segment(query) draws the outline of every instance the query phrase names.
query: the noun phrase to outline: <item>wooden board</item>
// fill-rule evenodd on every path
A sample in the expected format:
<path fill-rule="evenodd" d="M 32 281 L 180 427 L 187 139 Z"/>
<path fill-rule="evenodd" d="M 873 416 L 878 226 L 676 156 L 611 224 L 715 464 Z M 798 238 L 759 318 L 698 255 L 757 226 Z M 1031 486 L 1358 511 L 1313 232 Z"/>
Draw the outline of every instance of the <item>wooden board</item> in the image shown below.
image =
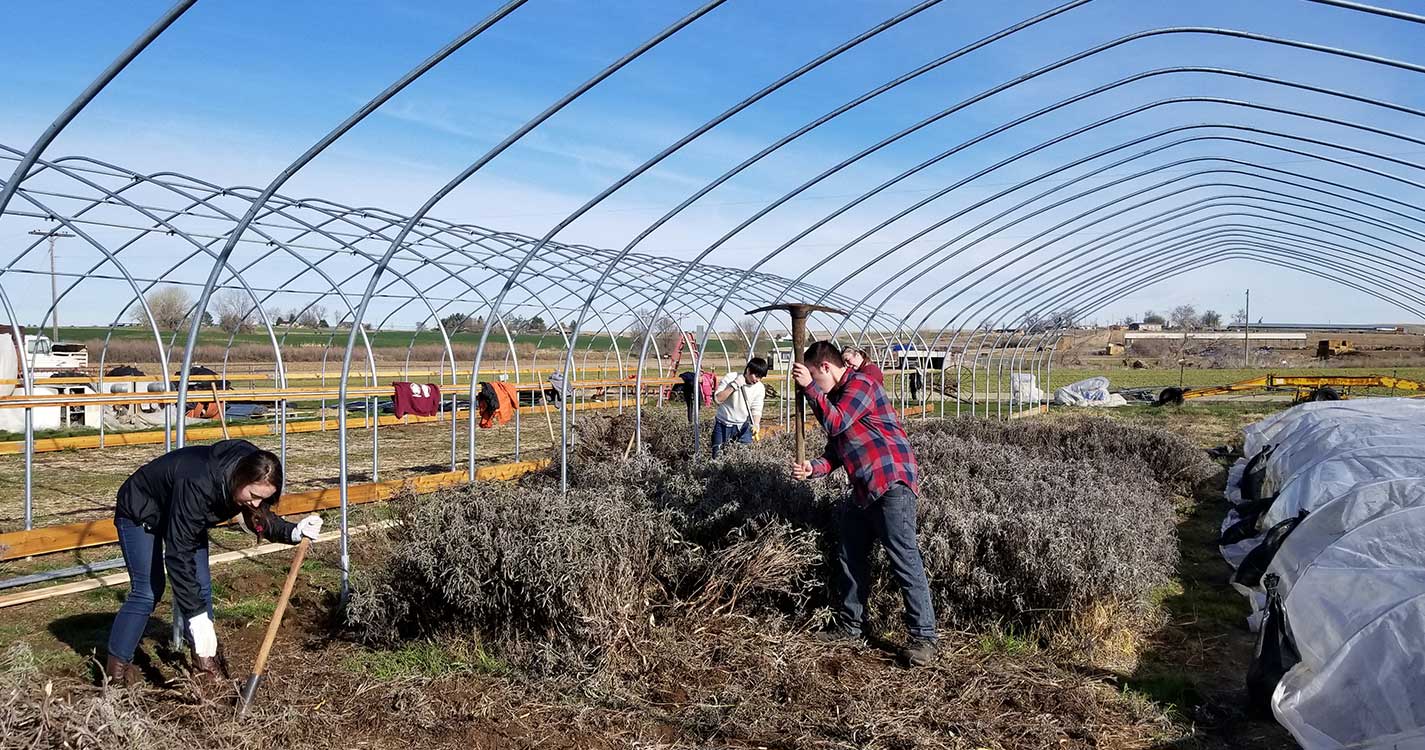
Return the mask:
<path fill-rule="evenodd" d="M 93 376 L 77 377 L 44 377 L 37 371 L 36 384 L 55 384 L 78 385 L 91 384 L 102 380 L 108 383 L 178 381 L 178 374 L 167 378 L 159 374 L 101 376 L 96 372 Z M 228 374 L 210 375 L 190 375 L 189 383 L 221 381 L 271 381 L 277 379 L 270 373 L 234 372 Z M 379 379 L 398 379 L 405 380 L 436 377 L 443 378 L 452 376 L 450 371 L 432 370 L 405 371 L 399 370 L 378 370 L 373 375 Z M 520 377 L 551 374 L 562 371 L 562 368 L 537 368 L 518 371 L 510 370 L 491 370 L 481 371 L 481 378 Z M 305 371 L 289 371 L 286 375 L 286 381 L 339 380 L 341 370 L 337 368 L 334 372 Z M 616 368 L 578 368 L 578 372 L 588 375 L 595 374 L 601 379 L 624 372 Z M 354 368 L 349 377 L 349 381 L 361 382 L 373 377 L 371 372 Z M 0 385 L 23 385 L 23 378 L 5 378 L 0 380 Z M 472 371 L 468 369 L 461 369 L 454 372 L 455 377 L 468 377 Z"/>
<path fill-rule="evenodd" d="M 0 609 L 99 588 L 105 588 L 129 582 L 129 573 L 125 570 L 114 573 L 65 584 L 51 586 L 0 596 Z M 246 549 L 229 551 L 209 556 L 210 565 L 251 558 L 285 550 L 293 550 L 293 545 L 281 543 L 268 543 Z M 377 523 L 353 527 L 348 530 L 348 536 L 356 536 L 371 530 L 392 526 L 394 521 L 383 521 Z M 319 542 L 332 540 L 339 537 L 339 532 L 329 532 L 318 537 Z"/>
<path fill-rule="evenodd" d="M 110 518 L 87 522 L 54 526 L 0 534 L 0 561 L 109 544 L 117 541 L 117 532 Z M 353 505 L 381 501 L 407 493 L 422 494 L 457 486 L 467 482 L 468 473 L 464 471 L 430 474 L 399 480 L 351 485 L 348 489 L 348 502 Z M 340 492 L 337 487 L 320 490 L 287 494 L 282 497 L 276 509 L 280 515 L 299 515 L 340 506 Z M 548 459 L 543 459 L 477 468 L 476 480 L 508 480 L 540 470 L 551 463 Z"/>
<path fill-rule="evenodd" d="M 61 377 L 35 377 L 36 385 L 41 386 L 60 384 L 69 385 L 90 385 L 102 380 L 108 383 L 131 383 L 164 382 L 164 377 L 152 375 L 138 375 L 132 376 L 118 375 L 102 377 L 95 375 L 82 377 L 69 376 Z M 190 383 L 213 382 L 225 380 L 234 382 L 243 381 L 272 380 L 272 375 L 253 373 L 236 373 L 228 375 L 190 375 Z M 0 380 L 0 385 L 24 385 L 23 378 L 4 378 Z M 176 382 L 176 374 L 171 382 Z"/>
<path fill-rule="evenodd" d="M 165 442 L 164 430 L 111 433 L 81 436 L 58 438 L 36 438 L 33 443 L 35 453 L 115 447 L 160 444 Z M 329 417 L 325 420 L 309 420 L 287 423 L 287 433 L 292 434 L 338 430 L 338 423 L 336 417 Z M 447 415 L 425 417 L 413 415 L 397 418 L 393 415 L 384 415 L 377 418 L 377 425 L 384 426 L 449 422 Z M 236 438 L 260 436 L 276 434 L 270 423 L 229 426 L 227 436 Z M 223 429 L 216 427 L 196 427 L 185 430 L 188 441 L 196 441 L 224 439 Z M 634 405 L 632 398 L 621 401 L 586 402 L 572 407 L 573 411 L 599 410 Z M 0 442 L 0 455 L 15 455 L 24 453 L 24 440 Z M 348 416 L 347 423 L 348 429 L 366 429 L 371 426 L 369 416 Z M 558 406 L 520 406 L 520 414 L 539 414 L 558 411 Z M 457 419 L 468 419 L 470 412 L 466 409 L 458 412 Z"/>
<path fill-rule="evenodd" d="M 175 404 L 179 398 L 176 391 L 145 393 L 29 394 L 18 393 L 0 398 L 0 408 L 32 408 L 66 406 L 157 404 Z M 261 402 L 339 400 L 343 397 L 339 389 L 333 386 L 320 387 L 229 390 L 216 393 L 211 390 L 189 390 L 187 402 L 192 403 L 205 403 L 221 400 L 231 402 Z M 568 385 L 572 390 L 635 387 L 634 380 L 599 380 L 595 381 L 576 381 Z M 346 389 L 345 398 L 386 397 L 393 393 L 390 385 L 374 386 L 353 386 Z M 682 380 L 663 378 L 645 380 L 641 386 L 648 388 L 677 384 Z M 538 383 L 512 384 L 517 391 L 539 391 L 551 389 L 548 384 Z"/>

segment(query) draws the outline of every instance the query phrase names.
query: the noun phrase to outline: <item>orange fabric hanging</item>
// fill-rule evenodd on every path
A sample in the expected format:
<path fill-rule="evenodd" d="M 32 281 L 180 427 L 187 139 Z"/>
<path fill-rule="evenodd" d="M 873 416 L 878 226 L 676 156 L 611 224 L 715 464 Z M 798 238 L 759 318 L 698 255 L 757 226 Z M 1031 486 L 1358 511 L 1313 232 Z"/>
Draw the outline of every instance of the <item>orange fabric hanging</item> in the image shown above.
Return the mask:
<path fill-rule="evenodd" d="M 482 408 L 480 412 L 481 417 L 479 423 L 481 428 L 491 428 L 498 424 L 502 425 L 507 423 L 512 419 L 518 404 L 518 396 L 514 386 L 504 381 L 496 381 L 488 384 L 494 389 L 496 397 L 496 404 L 493 410 Z"/>
<path fill-rule="evenodd" d="M 220 408 L 218 403 L 214 402 L 198 402 L 191 405 L 187 411 L 186 416 L 190 418 L 209 420 L 218 418 Z"/>

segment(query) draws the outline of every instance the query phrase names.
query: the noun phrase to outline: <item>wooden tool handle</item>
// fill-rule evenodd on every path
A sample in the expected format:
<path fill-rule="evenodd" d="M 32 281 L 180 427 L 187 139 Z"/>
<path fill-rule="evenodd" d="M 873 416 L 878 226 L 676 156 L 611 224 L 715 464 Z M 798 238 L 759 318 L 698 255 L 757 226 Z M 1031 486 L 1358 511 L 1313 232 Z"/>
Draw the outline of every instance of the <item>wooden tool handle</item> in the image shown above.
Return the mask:
<path fill-rule="evenodd" d="M 298 544 L 287 576 L 267 630 L 258 652 L 252 672 L 254 676 L 261 675 L 263 672 L 278 631 L 302 564 L 310 545 L 310 539 L 304 536 Z"/>
<path fill-rule="evenodd" d="M 805 395 L 799 385 L 796 389 L 796 416 L 794 426 L 796 460 L 799 465 L 806 461 L 805 448 Z M 798 315 L 794 312 L 792 317 L 793 359 L 796 364 L 804 364 L 804 356 L 806 332 L 806 320 L 805 315 Z"/>

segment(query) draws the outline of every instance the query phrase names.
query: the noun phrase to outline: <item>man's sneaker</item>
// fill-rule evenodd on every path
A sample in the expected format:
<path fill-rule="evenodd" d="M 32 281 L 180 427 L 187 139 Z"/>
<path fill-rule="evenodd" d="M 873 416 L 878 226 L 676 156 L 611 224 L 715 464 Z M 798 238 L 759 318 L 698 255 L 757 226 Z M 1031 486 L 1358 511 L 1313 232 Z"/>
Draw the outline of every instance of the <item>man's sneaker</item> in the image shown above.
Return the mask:
<path fill-rule="evenodd" d="M 865 636 L 839 627 L 834 627 L 827 630 L 819 631 L 812 634 L 813 639 L 827 645 L 858 646 L 866 644 Z"/>
<path fill-rule="evenodd" d="M 903 651 L 903 657 L 908 666 L 918 667 L 932 664 L 936 659 L 938 648 L 938 642 L 932 639 L 911 637 Z"/>

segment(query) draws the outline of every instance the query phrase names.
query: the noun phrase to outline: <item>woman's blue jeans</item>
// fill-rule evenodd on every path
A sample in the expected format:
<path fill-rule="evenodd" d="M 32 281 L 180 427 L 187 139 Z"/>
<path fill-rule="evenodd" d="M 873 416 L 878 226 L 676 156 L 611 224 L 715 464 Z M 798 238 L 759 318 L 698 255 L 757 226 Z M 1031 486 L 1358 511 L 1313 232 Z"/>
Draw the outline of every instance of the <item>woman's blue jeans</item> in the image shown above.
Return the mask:
<path fill-rule="evenodd" d="M 119 544 L 130 578 L 130 590 L 113 623 L 108 643 L 108 654 L 128 662 L 132 659 L 158 601 L 163 597 L 166 580 L 163 559 L 163 539 L 127 518 L 115 518 Z M 194 555 L 199 589 L 211 617 L 212 611 L 212 597 L 208 550 L 206 545 Z"/>

